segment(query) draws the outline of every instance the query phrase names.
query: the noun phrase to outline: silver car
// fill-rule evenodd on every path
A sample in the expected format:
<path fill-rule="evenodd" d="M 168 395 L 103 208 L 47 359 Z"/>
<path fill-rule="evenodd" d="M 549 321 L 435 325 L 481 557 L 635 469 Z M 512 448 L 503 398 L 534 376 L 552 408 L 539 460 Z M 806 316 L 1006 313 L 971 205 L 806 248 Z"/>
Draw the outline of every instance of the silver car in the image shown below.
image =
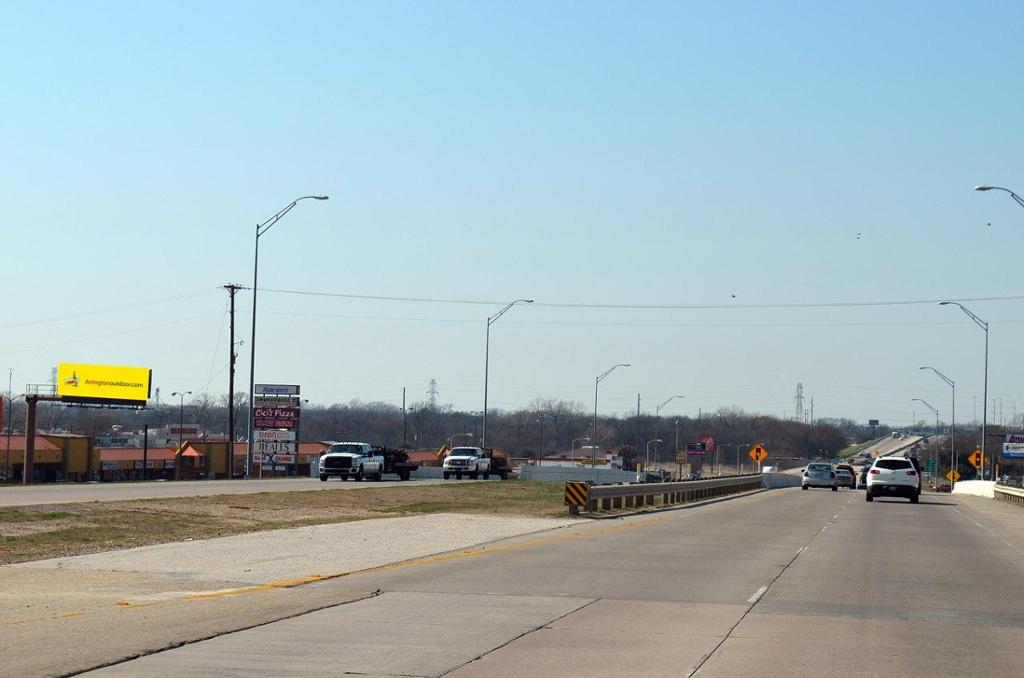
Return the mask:
<path fill-rule="evenodd" d="M 804 470 L 802 480 L 802 489 L 806 490 L 810 487 L 825 487 L 830 488 L 834 491 L 838 491 L 838 485 L 837 476 L 832 466 L 827 463 L 812 463 L 807 465 Z"/>

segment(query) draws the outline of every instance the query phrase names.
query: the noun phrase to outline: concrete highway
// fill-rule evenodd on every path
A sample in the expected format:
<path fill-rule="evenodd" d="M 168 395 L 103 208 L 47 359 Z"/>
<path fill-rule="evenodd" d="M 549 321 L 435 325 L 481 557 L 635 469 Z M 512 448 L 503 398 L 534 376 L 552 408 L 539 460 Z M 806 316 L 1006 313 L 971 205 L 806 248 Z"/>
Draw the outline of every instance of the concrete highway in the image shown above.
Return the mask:
<path fill-rule="evenodd" d="M 787 489 L 770 491 L 709 505 L 622 520 L 596 521 L 443 556 L 415 560 L 290 589 L 246 593 L 230 598 L 239 607 L 277 604 L 289 595 L 319 609 L 225 635 L 223 615 L 214 614 L 225 598 L 206 598 L 178 614 L 193 614 L 196 638 L 215 637 L 96 670 L 90 676 L 412 676 L 774 676 L 1020 676 L 1024 625 L 1024 509 L 987 500 L 926 494 L 917 506 L 902 500 L 865 502 L 863 492 Z M 158 607 L 136 609 L 140 621 L 165 613 Z M 221 626 L 204 629 L 206 614 Z"/>
<path fill-rule="evenodd" d="M 356 489 L 362 487 L 382 487 L 413 484 L 433 484 L 445 482 L 470 482 L 474 481 L 436 480 L 384 481 L 380 482 L 364 481 L 360 482 L 332 480 L 325 483 L 317 479 L 303 477 L 270 479 L 155 482 L 114 483 L 13 486 L 0 486 L 0 507 L 103 501 L 240 494 L 271 492 L 309 491 L 328 489 Z"/>

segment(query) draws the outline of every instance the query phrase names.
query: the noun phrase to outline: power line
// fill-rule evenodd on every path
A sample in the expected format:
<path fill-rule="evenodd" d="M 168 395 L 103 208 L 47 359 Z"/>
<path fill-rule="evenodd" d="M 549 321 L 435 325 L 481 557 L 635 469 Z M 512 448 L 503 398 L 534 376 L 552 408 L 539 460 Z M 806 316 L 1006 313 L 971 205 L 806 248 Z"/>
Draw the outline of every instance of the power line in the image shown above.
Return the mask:
<path fill-rule="evenodd" d="M 94 315 L 105 314 L 137 308 L 158 305 L 177 301 L 190 299 L 215 293 L 216 289 L 204 289 L 204 290 L 170 296 L 153 300 L 129 303 L 120 305 L 83 311 L 33 320 L 11 323 L 0 326 L 0 330 L 10 329 L 82 318 Z"/>
<path fill-rule="evenodd" d="M 930 299 L 872 301 L 820 302 L 792 302 L 749 304 L 660 304 L 638 303 L 579 303 L 534 301 L 533 307 L 597 309 L 674 310 L 739 310 L 762 309 L 874 307 L 920 305 L 933 305 L 943 301 L 963 303 L 1015 301 L 1024 300 L 1024 295 L 1008 295 L 1004 296 L 954 298 L 947 297 Z M 260 292 L 294 295 L 382 301 L 475 305 L 504 305 L 508 300 L 488 300 L 370 295 L 318 291 L 259 288 Z"/>
<path fill-rule="evenodd" d="M 509 320 L 506 324 L 526 325 L 573 326 L 628 327 L 691 327 L 714 328 L 756 328 L 829 327 L 873 327 L 962 325 L 970 320 L 866 322 L 777 322 L 755 323 L 722 323 L 686 322 L 672 323 L 562 321 L 549 321 Z M 260 311 L 259 315 L 271 315 L 297 317 L 334 318 L 357 320 L 369 320 L 477 325 L 480 321 L 468 319 L 418 317 L 410 316 L 387 316 L 356 314 L 342 314 L 278 311 Z M 1024 323 L 1024 319 L 1010 319 L 1008 320 L 991 320 L 990 324 Z"/>

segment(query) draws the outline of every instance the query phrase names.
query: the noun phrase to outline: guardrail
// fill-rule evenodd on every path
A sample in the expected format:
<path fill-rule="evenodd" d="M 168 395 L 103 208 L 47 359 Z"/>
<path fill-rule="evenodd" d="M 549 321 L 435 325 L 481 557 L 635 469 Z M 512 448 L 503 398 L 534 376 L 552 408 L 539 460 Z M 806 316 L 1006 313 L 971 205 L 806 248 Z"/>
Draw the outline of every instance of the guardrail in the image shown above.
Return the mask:
<path fill-rule="evenodd" d="M 1006 486 L 996 484 L 993 489 L 994 491 L 994 498 L 998 500 L 1019 504 L 1024 504 L 1024 489 Z"/>
<path fill-rule="evenodd" d="M 582 510 L 590 512 L 613 509 L 668 506 L 763 488 L 762 474 L 754 474 L 701 480 L 663 483 L 643 483 L 612 485 L 594 485 L 578 482 L 566 482 L 565 487 L 565 502 L 571 514 L 577 514 Z"/>

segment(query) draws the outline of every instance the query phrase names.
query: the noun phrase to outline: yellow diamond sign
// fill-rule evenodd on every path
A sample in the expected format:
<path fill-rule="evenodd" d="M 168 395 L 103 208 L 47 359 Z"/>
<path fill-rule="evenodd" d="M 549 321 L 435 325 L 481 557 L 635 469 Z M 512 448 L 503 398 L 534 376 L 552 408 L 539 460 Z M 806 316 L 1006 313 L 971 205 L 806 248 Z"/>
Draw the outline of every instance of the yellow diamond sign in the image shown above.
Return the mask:
<path fill-rule="evenodd" d="M 754 462 L 761 464 L 768 456 L 768 451 L 759 442 L 749 450 L 748 455 Z"/>

